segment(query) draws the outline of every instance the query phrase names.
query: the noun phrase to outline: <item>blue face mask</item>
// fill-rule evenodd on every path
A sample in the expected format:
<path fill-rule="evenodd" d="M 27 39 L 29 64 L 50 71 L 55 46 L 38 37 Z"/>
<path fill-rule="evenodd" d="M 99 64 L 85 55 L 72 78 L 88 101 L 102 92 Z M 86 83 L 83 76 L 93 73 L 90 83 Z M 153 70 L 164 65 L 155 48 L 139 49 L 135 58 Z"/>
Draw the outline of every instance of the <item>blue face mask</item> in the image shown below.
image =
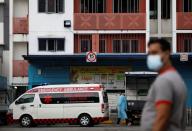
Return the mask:
<path fill-rule="evenodd" d="M 150 70 L 155 71 L 159 71 L 163 65 L 163 63 L 161 59 L 161 56 L 159 55 L 148 55 L 147 60 L 147 65 Z"/>

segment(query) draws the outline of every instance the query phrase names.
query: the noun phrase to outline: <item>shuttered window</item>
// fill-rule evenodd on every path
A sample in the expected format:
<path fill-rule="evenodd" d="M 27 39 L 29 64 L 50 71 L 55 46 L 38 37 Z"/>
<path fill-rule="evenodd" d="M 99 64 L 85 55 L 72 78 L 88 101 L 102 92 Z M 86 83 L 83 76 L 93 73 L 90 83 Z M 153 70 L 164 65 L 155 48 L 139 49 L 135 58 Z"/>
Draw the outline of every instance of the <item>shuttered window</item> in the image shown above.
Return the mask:
<path fill-rule="evenodd" d="M 81 9 L 81 13 L 104 13 L 106 8 L 106 0 L 81 0 L 80 9 Z"/>
<path fill-rule="evenodd" d="M 41 13 L 63 13 L 64 11 L 64 0 L 38 0 L 38 11 Z"/>
<path fill-rule="evenodd" d="M 113 12 L 116 13 L 138 13 L 139 11 L 139 4 L 140 0 L 113 0 Z"/>

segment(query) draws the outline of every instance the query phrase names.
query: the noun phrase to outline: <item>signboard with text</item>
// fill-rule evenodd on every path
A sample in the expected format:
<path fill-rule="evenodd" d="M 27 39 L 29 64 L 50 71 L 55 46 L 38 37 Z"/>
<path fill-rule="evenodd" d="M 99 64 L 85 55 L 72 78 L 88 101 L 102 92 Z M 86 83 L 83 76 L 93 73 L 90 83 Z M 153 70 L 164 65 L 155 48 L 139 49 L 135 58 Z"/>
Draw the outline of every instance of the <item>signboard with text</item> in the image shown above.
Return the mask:
<path fill-rule="evenodd" d="M 184 54 L 180 54 L 180 61 L 184 61 L 182 62 L 187 61 L 188 61 L 188 54 L 186 53 L 182 53 Z"/>
<path fill-rule="evenodd" d="M 124 74 L 126 71 L 130 71 L 132 69 L 129 67 L 124 66 L 120 67 L 110 66 L 106 67 L 102 66 L 97 67 L 95 66 L 90 67 L 84 66 L 86 67 L 71 67 L 71 77 L 72 83 L 79 84 L 98 84 L 102 84 L 104 85 L 106 89 L 112 89 L 116 90 L 120 89 L 124 89 Z"/>

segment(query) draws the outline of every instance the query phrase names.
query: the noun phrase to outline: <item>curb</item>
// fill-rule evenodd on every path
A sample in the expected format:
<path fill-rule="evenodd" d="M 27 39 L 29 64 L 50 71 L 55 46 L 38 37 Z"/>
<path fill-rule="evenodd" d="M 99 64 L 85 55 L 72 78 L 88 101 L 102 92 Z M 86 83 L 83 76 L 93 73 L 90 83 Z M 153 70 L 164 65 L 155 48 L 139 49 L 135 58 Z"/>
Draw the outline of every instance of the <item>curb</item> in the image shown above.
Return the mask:
<path fill-rule="evenodd" d="M 111 120 L 108 120 L 101 123 L 102 124 L 110 124 L 111 125 L 115 123 Z M 119 124 L 122 125 L 123 125 L 127 122 L 123 121 Z"/>
<path fill-rule="evenodd" d="M 108 120 L 101 123 L 102 124 L 113 124 L 113 121 L 112 120 Z"/>

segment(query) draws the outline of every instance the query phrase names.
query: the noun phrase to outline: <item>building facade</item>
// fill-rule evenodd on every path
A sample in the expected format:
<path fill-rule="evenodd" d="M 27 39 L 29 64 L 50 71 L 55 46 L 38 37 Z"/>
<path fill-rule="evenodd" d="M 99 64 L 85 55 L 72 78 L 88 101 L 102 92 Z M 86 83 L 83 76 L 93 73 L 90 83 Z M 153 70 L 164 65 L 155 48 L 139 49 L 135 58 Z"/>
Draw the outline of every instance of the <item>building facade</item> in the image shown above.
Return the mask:
<path fill-rule="evenodd" d="M 9 56 L 10 52 L 9 43 L 9 0 L 0 0 L 0 124 L 1 124 L 5 123 L 5 119 L 6 113 L 8 109 L 9 102 L 8 91 L 9 89 L 7 85 L 8 81 L 7 82 L 9 75 L 9 68 L 6 68 L 6 66 L 9 66 Z"/>
<path fill-rule="evenodd" d="M 13 23 L 10 30 L 12 33 L 10 40 L 10 48 L 13 52 L 10 57 L 10 66 L 9 85 L 17 88 L 18 95 L 27 89 L 46 83 L 49 84 L 88 83 L 101 83 L 105 85 L 107 90 L 112 93 L 110 95 L 112 101 L 116 101 L 116 92 L 124 90 L 124 72 L 129 71 L 147 71 L 146 63 L 147 42 L 150 38 L 163 37 L 172 43 L 173 63 L 182 75 L 187 84 L 189 96 L 187 105 L 192 108 L 192 59 L 191 55 L 192 49 L 192 5 L 191 0 L 102 0 L 15 0 L 10 3 L 10 23 Z M 93 63 L 86 62 L 86 52 L 89 51 L 97 52 L 97 62 Z M 180 61 L 180 53 L 187 53 L 188 61 Z"/>

